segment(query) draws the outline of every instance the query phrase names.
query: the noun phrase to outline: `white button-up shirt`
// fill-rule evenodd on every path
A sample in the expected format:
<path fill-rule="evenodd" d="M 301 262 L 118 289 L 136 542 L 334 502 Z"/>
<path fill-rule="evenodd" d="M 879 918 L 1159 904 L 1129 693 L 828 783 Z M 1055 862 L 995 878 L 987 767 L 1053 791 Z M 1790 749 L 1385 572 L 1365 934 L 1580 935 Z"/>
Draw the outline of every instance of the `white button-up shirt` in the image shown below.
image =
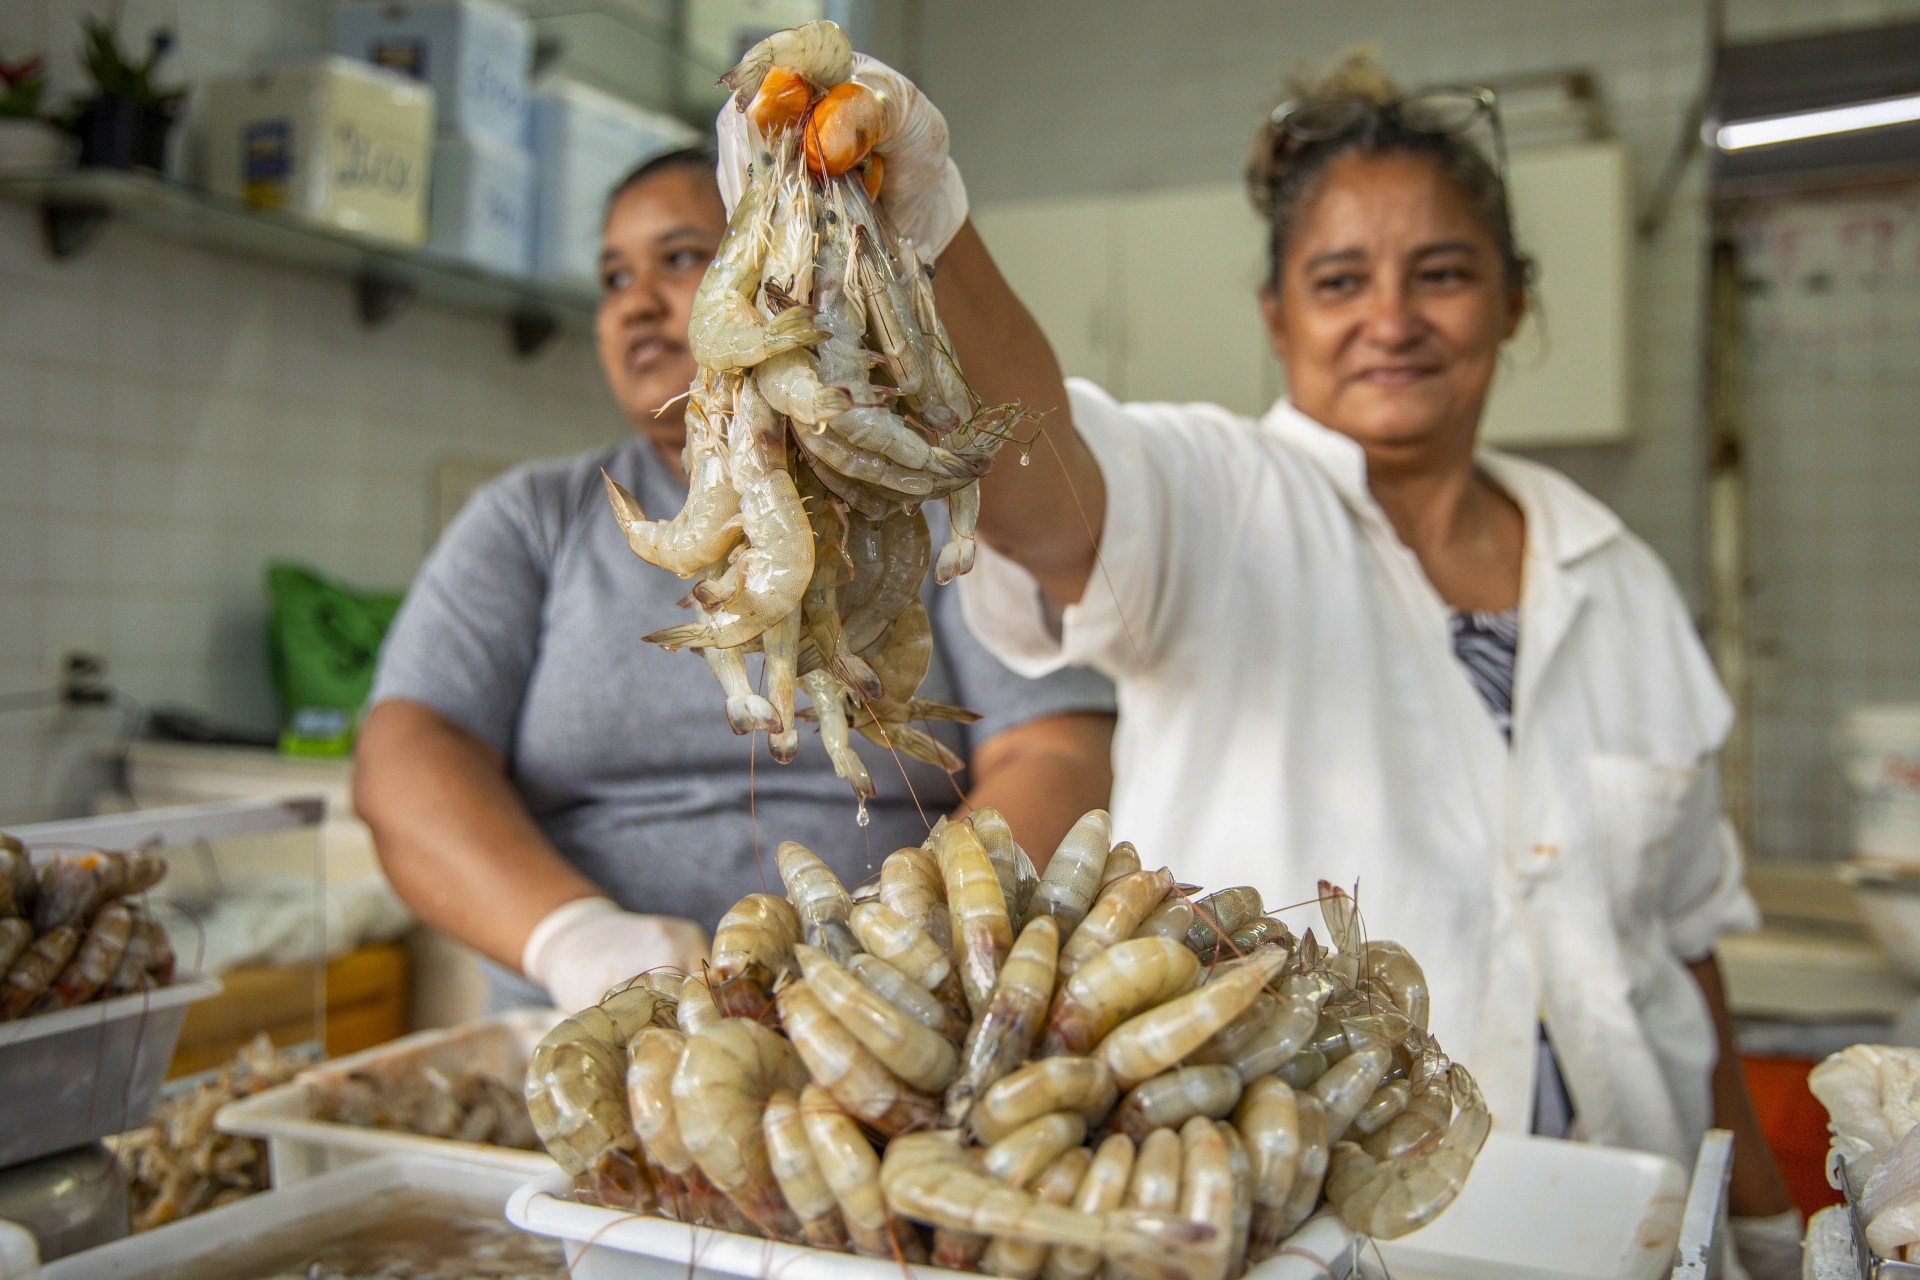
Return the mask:
<path fill-rule="evenodd" d="M 1354 886 L 1368 933 L 1404 943 L 1427 971 L 1435 1035 L 1480 1080 L 1500 1126 L 1525 1131 L 1535 1087 L 1537 1021 L 1545 1021 L 1582 1125 L 1594 1139 L 1689 1160 L 1711 1118 L 1709 1077 L 1717 1048 L 1705 1005 L 1683 962 L 1706 955 L 1718 934 L 1758 923 L 1719 804 L 1714 759 L 1732 712 L 1664 566 L 1604 507 L 1554 471 L 1488 450 L 1478 463 L 1524 512 L 1526 536 L 1511 747 L 1504 739 L 1452 651 L 1448 609 L 1369 493 L 1361 447 L 1280 402 L 1258 423 L 1210 405 L 1117 404 L 1094 385 L 1069 383 L 1074 422 L 1101 467 L 1108 494 L 1098 562 L 1081 601 L 1051 618 L 1030 575 L 986 546 L 962 590 L 968 618 L 987 645 L 1023 674 L 1088 662 L 1118 683 L 1114 834 L 1207 889 L 1252 883 L 1272 908 L 1312 902 L 1319 877 Z M 1288 913 L 1297 931 L 1319 921 L 1310 907 Z"/>

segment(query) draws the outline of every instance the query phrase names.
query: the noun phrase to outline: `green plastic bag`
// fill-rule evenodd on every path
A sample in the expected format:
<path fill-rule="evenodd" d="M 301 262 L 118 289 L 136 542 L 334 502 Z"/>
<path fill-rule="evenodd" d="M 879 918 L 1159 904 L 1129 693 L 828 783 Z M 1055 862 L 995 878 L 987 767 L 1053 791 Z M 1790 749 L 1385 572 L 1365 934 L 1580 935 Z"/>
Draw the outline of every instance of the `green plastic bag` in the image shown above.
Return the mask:
<path fill-rule="evenodd" d="M 371 688 L 379 648 L 401 602 L 400 593 L 357 591 L 299 565 L 278 561 L 267 566 L 267 582 L 272 604 L 269 632 L 269 661 L 286 716 L 280 747 L 290 754 L 344 755 L 351 749 L 353 733 Z"/>

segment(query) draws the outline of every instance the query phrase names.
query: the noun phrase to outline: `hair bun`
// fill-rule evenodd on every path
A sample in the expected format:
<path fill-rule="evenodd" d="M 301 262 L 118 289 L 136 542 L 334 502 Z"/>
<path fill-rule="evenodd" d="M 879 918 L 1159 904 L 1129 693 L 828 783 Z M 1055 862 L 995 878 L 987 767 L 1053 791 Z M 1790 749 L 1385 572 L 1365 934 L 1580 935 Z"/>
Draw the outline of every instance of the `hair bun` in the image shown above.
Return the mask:
<path fill-rule="evenodd" d="M 1381 63 L 1379 46 L 1369 43 L 1351 47 L 1338 56 L 1331 65 L 1323 68 L 1308 63 L 1297 66 L 1282 80 L 1282 87 L 1256 133 L 1246 175 L 1250 201 L 1263 218 L 1272 218 L 1273 192 L 1285 167 L 1285 136 L 1272 127 L 1271 112 L 1286 104 L 1357 98 L 1382 106 L 1400 96 L 1399 86 Z"/>

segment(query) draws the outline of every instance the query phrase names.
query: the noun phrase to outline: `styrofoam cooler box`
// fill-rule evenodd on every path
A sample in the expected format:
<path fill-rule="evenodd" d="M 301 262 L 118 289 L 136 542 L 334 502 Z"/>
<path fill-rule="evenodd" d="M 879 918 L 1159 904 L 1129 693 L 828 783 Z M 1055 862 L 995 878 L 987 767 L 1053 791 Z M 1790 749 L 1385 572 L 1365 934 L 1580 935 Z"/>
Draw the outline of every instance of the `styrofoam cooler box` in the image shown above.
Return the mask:
<path fill-rule="evenodd" d="M 700 136 L 682 121 L 644 109 L 576 81 L 556 77 L 540 83 L 532 93 L 531 135 L 536 171 L 533 272 L 542 277 L 592 285 L 596 280 L 602 218 L 607 197 L 617 183 L 636 166 L 657 155 L 698 142 Z"/>
<path fill-rule="evenodd" d="M 518 1173 L 414 1154 L 387 1156 L 287 1188 L 263 1192 L 52 1263 L 38 1273 L 39 1280 L 148 1280 L 286 1274 L 285 1254 L 290 1251 L 311 1253 L 359 1227 L 414 1219 L 399 1230 L 419 1231 L 418 1216 L 442 1210 L 483 1219 L 495 1218 L 524 1179 Z M 340 1274 L 329 1266 L 324 1274 Z"/>
<path fill-rule="evenodd" d="M 335 52 L 404 74 L 431 85 L 436 97 L 438 126 L 442 133 L 485 136 L 515 146 L 524 145 L 532 35 L 531 24 L 522 13 L 496 0 L 339 0 L 334 11 Z"/>
<path fill-rule="evenodd" d="M 530 259 L 532 234 L 533 169 L 531 155 L 522 148 L 483 137 L 442 137 L 435 145 L 431 169 L 429 248 L 491 270 L 513 275 L 526 275 Z"/>
<path fill-rule="evenodd" d="M 555 1009 L 519 1009 L 450 1028 L 419 1032 L 300 1072 L 291 1082 L 224 1105 L 214 1117 L 214 1127 L 224 1132 L 261 1138 L 268 1142 L 273 1185 L 278 1188 L 321 1176 L 339 1168 L 385 1155 L 419 1154 L 511 1171 L 532 1178 L 556 1168 L 548 1154 L 314 1118 L 319 1093 L 353 1075 L 369 1076 L 400 1089 L 405 1078 L 432 1068 L 453 1076 L 476 1071 L 504 1081 L 522 1081 L 533 1049 L 563 1016 Z"/>
<path fill-rule="evenodd" d="M 1857 856 L 1920 865 L 1920 703 L 1881 703 L 1850 706 L 1842 720 L 1836 743 L 1851 794 L 1852 853 Z"/>
<path fill-rule="evenodd" d="M 433 94 L 429 88 L 405 77 L 333 55 L 209 82 L 200 93 L 195 113 L 200 183 L 214 192 L 235 197 L 257 207 L 288 210 L 355 234 L 415 246 L 426 238 L 426 202 L 433 133 Z"/>
<path fill-rule="evenodd" d="M 1656 1280 L 1671 1274 L 1687 1189 L 1685 1171 L 1664 1156 L 1585 1143 L 1497 1132 L 1490 1135 L 1457 1199 L 1429 1225 L 1397 1239 L 1369 1244 L 1361 1252 L 1363 1275 L 1375 1259 L 1392 1280 Z"/>

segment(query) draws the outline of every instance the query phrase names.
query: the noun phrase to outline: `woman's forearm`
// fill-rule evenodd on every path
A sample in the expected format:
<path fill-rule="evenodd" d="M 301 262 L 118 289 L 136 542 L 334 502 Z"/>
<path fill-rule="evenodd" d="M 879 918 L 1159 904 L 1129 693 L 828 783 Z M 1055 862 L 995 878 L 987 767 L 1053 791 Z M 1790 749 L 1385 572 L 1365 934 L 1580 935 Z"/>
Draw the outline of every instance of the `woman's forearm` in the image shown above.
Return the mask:
<path fill-rule="evenodd" d="M 1034 720 L 992 737 L 975 754 L 971 767 L 973 784 L 954 817 L 985 806 L 998 809 L 1038 869 L 1042 869 L 1073 823 L 1089 810 L 1109 805 L 1112 781 L 1111 748 L 1116 717 L 1103 713 L 1067 713 Z"/>
<path fill-rule="evenodd" d="M 1729 1192 L 1730 1214 L 1739 1217 L 1768 1217 L 1793 1208 L 1793 1203 L 1761 1131 L 1733 1040 L 1721 976 L 1712 955 L 1687 965 L 1712 1014 L 1719 1050 L 1712 1080 L 1715 1125 L 1734 1133 L 1734 1159 Z"/>
<path fill-rule="evenodd" d="M 938 306 L 961 367 L 976 394 L 989 406 L 1018 403 L 1040 419 L 1021 423 L 991 472 L 983 480 L 979 534 L 995 549 L 1024 566 L 1058 605 L 1078 601 L 1094 565 L 1095 550 L 1105 511 L 1105 489 L 1098 466 L 1074 430 L 1061 371 L 1044 334 L 1000 274 L 971 222 L 964 224 L 938 262 L 935 285 Z M 1016 455 L 1024 447 L 1028 460 L 1023 466 Z"/>
<path fill-rule="evenodd" d="M 511 969 L 519 969 L 526 939 L 538 922 L 560 904 L 601 892 L 548 844 L 515 791 L 497 752 L 419 702 L 396 700 L 378 703 L 366 718 L 355 753 L 354 808 L 372 830 L 383 869 L 397 893 L 421 919 Z"/>

